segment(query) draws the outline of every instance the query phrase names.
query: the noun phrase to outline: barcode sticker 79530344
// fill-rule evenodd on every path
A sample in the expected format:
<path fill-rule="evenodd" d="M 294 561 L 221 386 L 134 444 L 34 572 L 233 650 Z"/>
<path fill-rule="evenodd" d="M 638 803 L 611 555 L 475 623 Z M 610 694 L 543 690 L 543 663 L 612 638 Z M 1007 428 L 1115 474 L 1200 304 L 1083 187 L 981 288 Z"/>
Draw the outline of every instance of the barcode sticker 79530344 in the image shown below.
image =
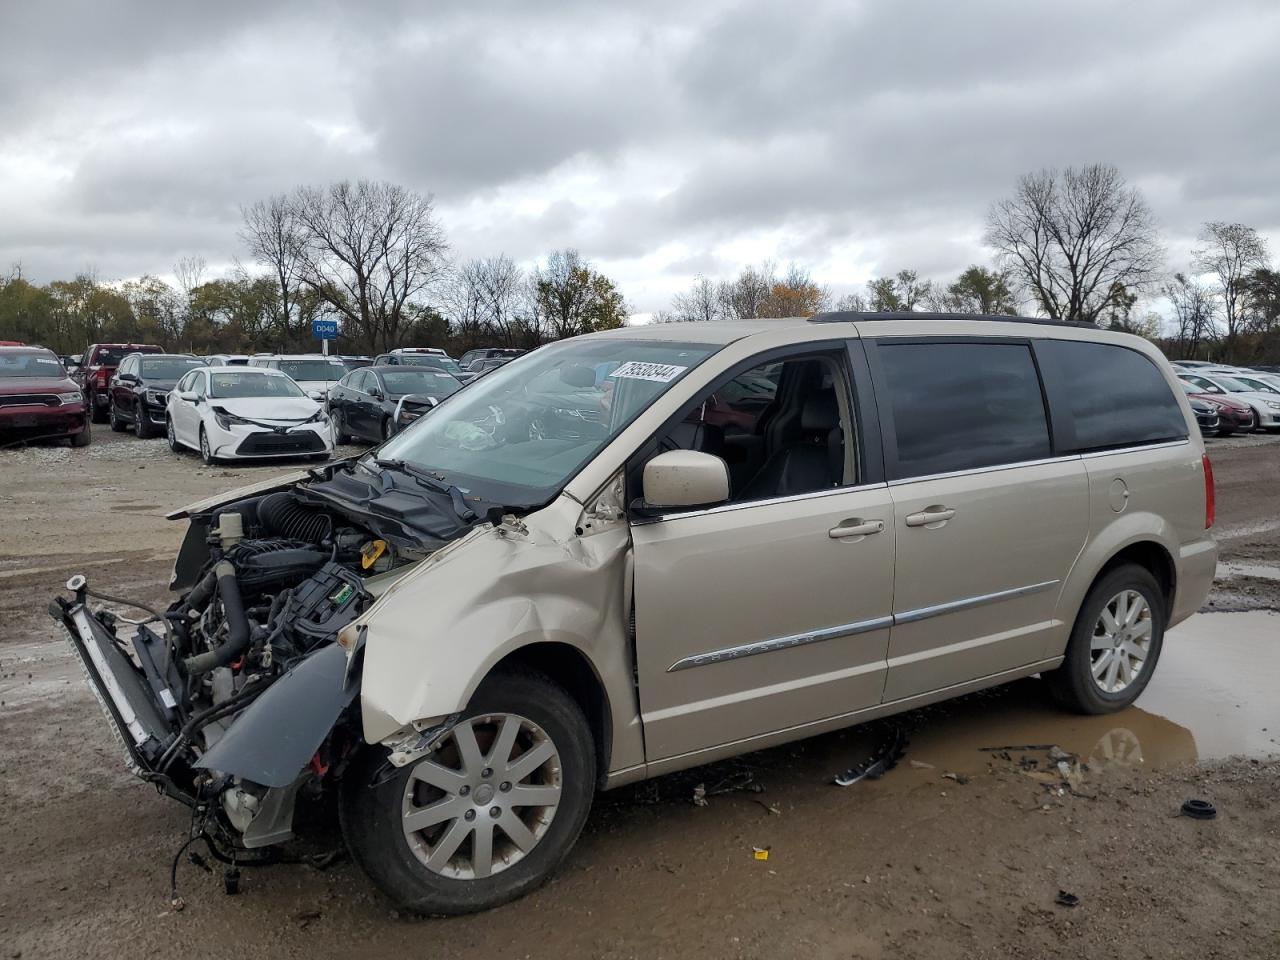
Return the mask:
<path fill-rule="evenodd" d="M 638 379 L 659 382 L 670 382 L 686 370 L 686 366 L 649 362 L 631 361 L 621 365 L 609 374 L 609 377 Z"/>

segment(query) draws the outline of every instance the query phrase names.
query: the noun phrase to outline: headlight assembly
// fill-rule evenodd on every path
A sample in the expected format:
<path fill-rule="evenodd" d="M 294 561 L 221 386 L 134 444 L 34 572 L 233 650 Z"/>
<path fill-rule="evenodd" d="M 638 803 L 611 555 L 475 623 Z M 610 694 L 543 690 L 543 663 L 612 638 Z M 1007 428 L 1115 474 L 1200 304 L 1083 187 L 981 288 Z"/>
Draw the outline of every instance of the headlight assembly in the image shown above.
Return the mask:
<path fill-rule="evenodd" d="M 216 421 L 222 429 L 228 429 L 234 425 L 247 425 L 251 422 L 220 407 L 214 407 L 212 410 Z"/>
<path fill-rule="evenodd" d="M 79 392 L 58 393 L 59 404 L 69 404 L 83 402 L 83 395 Z"/>

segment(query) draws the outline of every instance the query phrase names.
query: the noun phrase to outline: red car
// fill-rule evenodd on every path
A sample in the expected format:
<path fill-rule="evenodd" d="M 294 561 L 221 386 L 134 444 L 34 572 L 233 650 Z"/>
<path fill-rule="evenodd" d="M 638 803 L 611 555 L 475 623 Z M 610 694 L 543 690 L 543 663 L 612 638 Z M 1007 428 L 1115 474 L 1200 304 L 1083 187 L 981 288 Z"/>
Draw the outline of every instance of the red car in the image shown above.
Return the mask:
<path fill-rule="evenodd" d="M 67 437 L 73 447 L 87 446 L 91 439 L 87 411 L 80 387 L 70 378 L 56 355 L 42 347 L 0 347 L 0 446 L 18 440 Z"/>
<path fill-rule="evenodd" d="M 1218 436 L 1227 436 L 1236 432 L 1247 433 L 1255 430 L 1257 425 L 1254 410 L 1247 402 L 1236 399 L 1225 393 L 1205 393 L 1197 386 L 1185 380 L 1178 379 L 1189 398 L 1203 401 L 1214 407 L 1218 413 L 1220 425 Z"/>
<path fill-rule="evenodd" d="M 121 360 L 127 355 L 133 353 L 163 353 L 163 348 L 158 345 L 114 343 L 91 344 L 82 355 L 80 365 L 75 374 L 75 378 L 81 386 L 92 421 L 96 423 L 103 423 L 107 421 L 109 404 L 109 384 Z"/>

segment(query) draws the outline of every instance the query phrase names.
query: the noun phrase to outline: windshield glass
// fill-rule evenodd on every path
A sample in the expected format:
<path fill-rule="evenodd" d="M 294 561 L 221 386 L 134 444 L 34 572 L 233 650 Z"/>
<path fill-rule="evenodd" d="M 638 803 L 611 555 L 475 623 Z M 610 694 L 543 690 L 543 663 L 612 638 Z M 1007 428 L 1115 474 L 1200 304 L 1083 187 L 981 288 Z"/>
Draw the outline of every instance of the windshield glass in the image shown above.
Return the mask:
<path fill-rule="evenodd" d="M 392 396 L 421 393 L 437 397 L 448 396 L 460 389 L 461 384 L 450 374 L 438 370 L 393 368 L 382 372 L 382 379 L 388 394 Z"/>
<path fill-rule="evenodd" d="M 341 362 L 318 359 L 306 359 L 304 360 L 280 360 L 279 365 L 280 371 L 295 380 L 302 381 L 336 381 L 342 378 L 348 372 Z"/>
<path fill-rule="evenodd" d="M 196 358 L 162 358 L 160 359 L 143 359 L 142 364 L 142 376 L 149 379 L 176 380 L 180 378 L 193 368 L 205 365 L 203 360 Z"/>
<path fill-rule="evenodd" d="M 1226 390 L 1232 392 L 1252 392 L 1252 388 L 1236 379 L 1224 376 L 1214 376 L 1214 382 Z"/>
<path fill-rule="evenodd" d="M 2 351 L 0 355 L 0 378 L 26 378 L 37 377 L 59 379 L 63 378 L 65 374 L 58 359 L 50 353 L 33 351 L 29 352 L 14 352 Z"/>
<path fill-rule="evenodd" d="M 436 355 L 424 354 L 397 354 L 394 362 L 401 365 L 427 367 L 446 371 L 451 374 L 462 373 L 461 367 L 453 359 Z"/>
<path fill-rule="evenodd" d="M 302 390 L 290 378 L 278 374 L 261 372 L 246 372 L 220 372 L 210 374 L 211 387 L 208 396 L 216 398 L 243 398 L 266 397 L 295 398 L 305 396 Z"/>
<path fill-rule="evenodd" d="M 380 459 L 401 459 L 496 504 L 531 507 L 547 502 L 589 460 L 661 394 L 719 347 L 641 340 L 579 338 L 554 343 L 518 358 L 462 390 L 377 451 Z"/>

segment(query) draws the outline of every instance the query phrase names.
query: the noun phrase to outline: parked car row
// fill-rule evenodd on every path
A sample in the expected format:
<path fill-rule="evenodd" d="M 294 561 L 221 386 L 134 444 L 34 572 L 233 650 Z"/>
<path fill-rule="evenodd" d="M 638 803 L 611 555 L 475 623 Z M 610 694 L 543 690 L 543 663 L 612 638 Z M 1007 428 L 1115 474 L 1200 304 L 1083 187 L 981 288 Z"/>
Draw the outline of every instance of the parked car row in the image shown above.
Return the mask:
<path fill-rule="evenodd" d="M 1215 365 L 1202 361 L 1174 361 L 1173 368 L 1190 399 L 1213 408 L 1219 423 L 1213 430 L 1213 435 L 1223 436 L 1238 432 L 1280 429 L 1280 374 L 1264 370 Z M 1201 423 L 1202 433 L 1207 428 Z"/>

